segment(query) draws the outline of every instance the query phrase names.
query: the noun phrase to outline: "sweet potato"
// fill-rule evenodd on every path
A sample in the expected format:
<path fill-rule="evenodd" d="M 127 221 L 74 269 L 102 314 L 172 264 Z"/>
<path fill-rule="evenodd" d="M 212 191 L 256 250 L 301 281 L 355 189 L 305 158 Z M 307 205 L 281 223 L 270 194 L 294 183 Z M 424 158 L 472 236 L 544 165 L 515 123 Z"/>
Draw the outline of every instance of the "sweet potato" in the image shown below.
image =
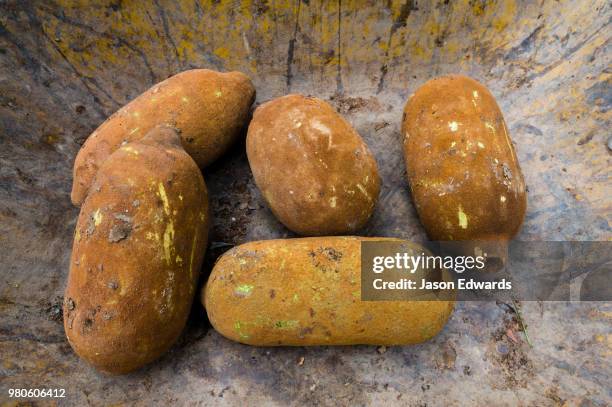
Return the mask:
<path fill-rule="evenodd" d="M 293 239 L 251 242 L 235 247 L 223 255 L 217 262 L 202 293 L 202 302 L 205 306 L 210 322 L 219 333 L 232 340 L 247 344 L 261 346 L 351 345 L 356 344 L 394 345 L 414 344 L 430 339 L 442 329 L 453 310 L 454 295 L 449 299 L 425 301 L 361 301 L 361 242 L 385 239 L 383 238 L 331 237 Z M 444 278 L 451 278 L 447 271 Z"/>
<path fill-rule="evenodd" d="M 76 228 L 64 304 L 64 325 L 69 342 L 77 354 L 102 371 L 116 374 L 129 372 L 157 358 L 173 344 L 183 329 L 192 303 L 207 240 L 209 218 L 206 186 L 197 165 L 182 148 L 178 134 L 171 128 L 155 128 L 145 138 L 120 147 L 104 161 L 93 182 L 90 192 L 82 205 Z"/>
<path fill-rule="evenodd" d="M 140 139 L 152 129 L 161 124 L 169 124 L 179 131 L 184 148 L 202 169 L 218 158 L 233 143 L 247 123 L 250 107 L 254 100 L 255 90 L 248 77 L 239 72 L 221 73 L 205 69 L 194 69 L 179 73 L 155 85 L 119 110 L 98 127 L 88 138 L 75 159 L 71 200 L 78 207 L 85 198 L 95 174 L 109 156 L 124 143 Z"/>
<path fill-rule="evenodd" d="M 482 251 L 482 243 L 490 242 L 489 249 L 503 253 L 505 244 L 518 232 L 524 218 L 526 207 L 526 191 L 524 179 L 502 114 L 493 96 L 486 87 L 474 80 L 464 76 L 452 75 L 431 80 L 420 87 L 405 105 L 402 127 L 405 160 L 412 196 L 422 223 L 432 240 L 478 241 L 472 248 L 467 244 L 468 250 Z"/>
<path fill-rule="evenodd" d="M 315 98 L 298 95 L 289 95 L 269 101 L 257 108 L 247 133 L 247 150 L 248 158 L 255 181 L 275 216 L 288 228 L 301 235 L 327 235 L 352 233 L 362 227 L 372 214 L 380 192 L 380 181 L 375 159 L 358 133 L 328 103 Z"/>

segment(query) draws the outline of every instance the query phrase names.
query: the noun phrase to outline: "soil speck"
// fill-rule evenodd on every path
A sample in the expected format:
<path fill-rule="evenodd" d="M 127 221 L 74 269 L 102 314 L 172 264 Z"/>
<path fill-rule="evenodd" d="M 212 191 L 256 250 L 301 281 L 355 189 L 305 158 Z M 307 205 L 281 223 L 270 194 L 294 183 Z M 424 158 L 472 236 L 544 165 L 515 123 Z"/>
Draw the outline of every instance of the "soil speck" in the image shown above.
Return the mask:
<path fill-rule="evenodd" d="M 56 297 L 54 301 L 48 303 L 44 311 L 48 319 L 55 322 L 61 323 L 63 320 L 63 299 L 60 297 Z"/>
<path fill-rule="evenodd" d="M 344 114 L 350 113 L 356 111 L 367 109 L 375 111 L 380 111 L 381 107 L 380 103 L 377 98 L 372 97 L 368 98 L 356 97 L 349 97 L 339 93 L 333 94 L 330 99 L 330 103 L 335 106 L 339 113 Z"/>

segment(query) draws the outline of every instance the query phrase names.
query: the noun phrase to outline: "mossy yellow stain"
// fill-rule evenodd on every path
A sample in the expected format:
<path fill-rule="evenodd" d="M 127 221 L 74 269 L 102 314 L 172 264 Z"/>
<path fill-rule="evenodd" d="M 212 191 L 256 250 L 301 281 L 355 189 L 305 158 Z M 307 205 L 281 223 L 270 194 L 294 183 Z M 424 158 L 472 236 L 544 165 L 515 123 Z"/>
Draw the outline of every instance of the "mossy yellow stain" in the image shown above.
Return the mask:
<path fill-rule="evenodd" d="M 194 236 L 192 240 L 192 245 L 190 253 L 189 269 L 189 273 L 190 279 L 191 281 L 193 278 L 193 268 L 197 244 L 198 230 L 200 228 L 196 228 L 194 232 Z"/>
<path fill-rule="evenodd" d="M 424 58 L 426 57 L 426 53 L 425 49 L 419 44 L 420 43 L 414 42 L 411 48 L 412 48 L 412 55 L 416 56 L 420 58 Z"/>
<path fill-rule="evenodd" d="M 509 0 L 504 2 L 504 8 L 500 15 L 493 19 L 492 26 L 498 31 L 502 31 L 506 28 L 513 22 L 517 12 L 517 8 L 515 0 Z"/>
<path fill-rule="evenodd" d="M 163 183 L 159 182 L 158 185 L 158 193 L 163 205 L 164 211 L 166 215 L 170 215 L 170 207 L 168 199 Z"/>
<path fill-rule="evenodd" d="M 235 293 L 240 295 L 243 296 L 249 296 L 251 293 L 254 287 L 253 285 L 247 284 L 242 284 L 238 286 L 237 286 L 235 290 Z"/>
<path fill-rule="evenodd" d="M 239 335 L 242 339 L 248 339 L 249 337 L 249 335 L 243 332 L 243 329 L 247 328 L 245 323 L 240 321 L 236 321 L 234 324 L 234 328 L 235 330 Z"/>
<path fill-rule="evenodd" d="M 59 136 L 58 136 L 54 134 L 48 134 L 44 136 L 44 141 L 48 144 L 55 144 L 60 140 Z"/>
<path fill-rule="evenodd" d="M 121 147 L 121 150 L 126 152 L 132 155 L 138 156 L 139 155 L 139 151 L 131 146 L 130 145 L 126 145 L 126 146 Z"/>
<path fill-rule="evenodd" d="M 335 83 L 340 68 L 340 75 L 361 75 L 362 66 L 370 69 L 377 64 L 387 63 L 390 71 L 404 65 L 407 53 L 418 64 L 429 64 L 434 53 L 443 53 L 442 62 L 462 55 L 463 45 L 481 39 L 490 47 L 510 44 L 508 27 L 522 22 L 517 20 L 517 1 L 460 0 L 443 7 L 425 4 L 409 14 L 406 27 L 399 25 L 405 6 L 403 0 L 392 0 L 387 7 L 364 7 L 360 1 L 337 2 L 281 0 L 266 3 L 266 7 L 252 1 L 197 2 L 182 0 L 164 4 L 168 33 L 160 35 L 163 14 L 145 2 L 123 2 L 120 9 L 110 15 L 107 7 L 91 7 L 84 2 L 58 0 L 57 5 L 63 9 L 61 20 L 50 13 L 47 7 L 36 10 L 48 40 L 44 43 L 50 55 L 57 59 L 65 58 L 101 99 L 107 105 L 115 101 L 126 102 L 126 92 L 119 86 L 104 86 L 113 83 L 114 72 L 146 69 L 145 62 L 151 64 L 154 78 L 177 72 L 186 66 L 209 67 L 208 55 L 215 55 L 220 70 L 240 70 L 247 73 L 264 72 L 269 79 L 276 82 L 284 74 L 288 41 L 297 22 L 300 33 L 296 39 L 292 64 L 293 73 L 303 75 L 319 83 L 322 90 Z M 396 85 L 406 77 L 398 71 L 387 76 L 388 85 Z M 447 33 L 443 48 L 437 48 L 433 42 L 441 32 Z M 108 91 L 108 96 L 99 92 L 88 78 L 93 78 Z M 546 15 L 554 6 L 544 4 L 541 11 Z M 71 21 L 78 21 L 92 29 L 80 28 Z M 471 29 L 464 40 L 459 34 L 465 33 L 465 26 Z M 575 25 L 578 21 L 568 20 L 568 26 Z M 471 61 L 460 60 L 468 68 Z M 392 38 L 387 37 L 396 23 Z M 542 68 L 534 65 L 534 72 Z M 157 103 L 165 103 L 162 96 Z M 144 89 L 144 82 L 137 85 Z"/>
<path fill-rule="evenodd" d="M 183 37 L 177 45 L 177 52 L 180 59 L 185 60 L 191 60 L 195 55 L 195 51 L 194 47 L 193 36 L 191 32 L 184 30 L 183 33 Z"/>
<path fill-rule="evenodd" d="M 103 216 L 100 210 L 101 209 L 96 209 L 96 210 L 92 215 L 92 217 L 94 221 L 94 226 L 98 227 L 97 226 L 102 222 Z"/>
<path fill-rule="evenodd" d="M 153 240 L 159 242 L 160 238 L 160 237 L 159 233 L 149 232 L 151 231 L 147 232 L 145 237 L 146 237 L 147 240 Z"/>
<path fill-rule="evenodd" d="M 259 21 L 258 22 L 257 26 L 259 30 L 262 34 L 266 34 L 270 32 L 271 30 L 272 24 L 272 20 L 266 15 Z"/>
<path fill-rule="evenodd" d="M 163 248 L 164 258 L 167 264 L 170 265 L 172 261 L 172 256 L 175 249 L 174 246 L 174 234 L 175 234 L 173 222 L 171 221 L 167 223 L 163 236 Z"/>
<path fill-rule="evenodd" d="M 213 52 L 214 54 L 220 58 L 224 59 L 224 60 L 229 58 L 230 54 L 230 50 L 228 48 L 224 47 L 217 47 Z"/>
<path fill-rule="evenodd" d="M 443 49 L 448 53 L 453 54 L 457 53 L 460 49 L 461 47 L 459 43 L 458 42 L 449 40 L 450 41 L 447 41 Z"/>
<path fill-rule="evenodd" d="M 472 3 L 472 13 L 476 16 L 481 16 L 484 14 L 486 5 L 487 2 L 482 0 L 477 0 Z"/>
<path fill-rule="evenodd" d="M 458 225 L 463 229 L 467 229 L 468 225 L 468 217 L 461 206 L 459 206 L 458 211 Z"/>
<path fill-rule="evenodd" d="M 296 328 L 299 324 L 300 323 L 296 320 L 279 320 L 274 323 L 274 328 L 283 330 L 288 329 L 292 329 Z"/>

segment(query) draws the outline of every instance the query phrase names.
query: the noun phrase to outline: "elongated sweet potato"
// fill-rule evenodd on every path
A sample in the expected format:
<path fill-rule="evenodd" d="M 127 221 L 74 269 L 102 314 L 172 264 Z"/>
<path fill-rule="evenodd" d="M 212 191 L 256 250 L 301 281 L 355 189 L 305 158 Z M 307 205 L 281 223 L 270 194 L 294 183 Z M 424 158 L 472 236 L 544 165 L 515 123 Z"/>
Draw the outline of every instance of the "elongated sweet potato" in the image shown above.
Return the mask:
<path fill-rule="evenodd" d="M 210 321 L 216 330 L 229 339 L 247 344 L 261 346 L 349 345 L 354 344 L 398 345 L 418 343 L 430 339 L 442 329 L 453 310 L 454 300 L 414 301 L 361 301 L 361 242 L 385 239 L 383 238 L 334 237 L 321 237 L 250 242 L 236 247 L 225 253 L 217 262 L 202 293 L 202 302 L 205 306 Z"/>
<path fill-rule="evenodd" d="M 76 229 L 64 304 L 64 325 L 69 342 L 77 354 L 101 370 L 115 374 L 129 372 L 157 358 L 173 344 L 183 329 L 191 306 L 206 245 L 208 229 L 208 212 L 207 193 L 203 178 L 196 164 L 181 148 L 179 135 L 171 128 L 155 128 L 144 139 L 123 145 L 103 163 L 81 208 Z"/>
<path fill-rule="evenodd" d="M 221 73 L 205 69 L 194 69 L 179 73 L 155 85 L 111 116 L 90 135 L 76 157 L 74 165 L 73 186 L 71 197 L 73 203 L 78 206 L 83 202 L 97 171 L 108 157 L 124 143 L 140 139 L 152 129 L 161 124 L 169 124 L 179 131 L 184 148 L 202 169 L 218 158 L 235 140 L 247 123 L 250 107 L 254 100 L 255 90 L 248 77 L 239 72 Z"/>
<path fill-rule="evenodd" d="M 452 75 L 431 80 L 420 87 L 408 101 L 405 107 L 402 128 L 404 139 L 404 154 L 410 188 L 421 221 L 431 239 L 444 240 L 478 241 L 472 249 L 481 251 L 483 244 L 493 251 L 503 251 L 503 247 L 518 231 L 524 218 L 526 207 L 526 191 L 524 179 L 502 114 L 494 98 L 486 87 L 474 80 L 463 76 Z"/>

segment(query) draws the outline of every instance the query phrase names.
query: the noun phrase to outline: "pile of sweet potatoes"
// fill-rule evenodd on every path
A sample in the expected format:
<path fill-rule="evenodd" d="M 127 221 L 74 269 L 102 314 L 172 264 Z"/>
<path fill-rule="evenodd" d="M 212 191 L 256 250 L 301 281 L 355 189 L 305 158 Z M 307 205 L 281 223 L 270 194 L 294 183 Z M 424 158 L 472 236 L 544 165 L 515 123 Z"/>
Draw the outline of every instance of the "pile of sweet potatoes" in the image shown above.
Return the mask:
<path fill-rule="evenodd" d="M 201 170 L 222 155 L 248 125 L 246 148 L 254 179 L 271 211 L 287 228 L 307 238 L 251 242 L 232 248 L 217 261 L 200 295 L 214 329 L 229 339 L 258 346 L 375 344 L 394 345 L 418 343 L 437 335 L 451 315 L 455 300 L 366 302 L 361 300 L 361 242 L 398 239 L 331 236 L 358 233 L 374 212 L 382 184 L 374 156 L 356 130 L 324 100 L 300 95 L 286 95 L 261 104 L 250 117 L 256 91 L 246 75 L 198 69 L 183 72 L 155 85 L 111 116 L 87 140 L 75 160 L 72 202 L 81 208 L 76 228 L 64 305 L 65 332 L 75 352 L 100 370 L 115 374 L 130 372 L 158 358 L 175 342 L 183 329 L 194 297 L 207 242 L 209 222 L 208 196 Z M 425 229 L 433 240 L 485 241 L 501 247 L 519 230 L 526 208 L 525 183 L 501 113 L 491 93 L 481 84 L 463 76 L 447 76 L 426 82 L 406 103 L 402 120 L 404 155 L 413 200 Z"/>

